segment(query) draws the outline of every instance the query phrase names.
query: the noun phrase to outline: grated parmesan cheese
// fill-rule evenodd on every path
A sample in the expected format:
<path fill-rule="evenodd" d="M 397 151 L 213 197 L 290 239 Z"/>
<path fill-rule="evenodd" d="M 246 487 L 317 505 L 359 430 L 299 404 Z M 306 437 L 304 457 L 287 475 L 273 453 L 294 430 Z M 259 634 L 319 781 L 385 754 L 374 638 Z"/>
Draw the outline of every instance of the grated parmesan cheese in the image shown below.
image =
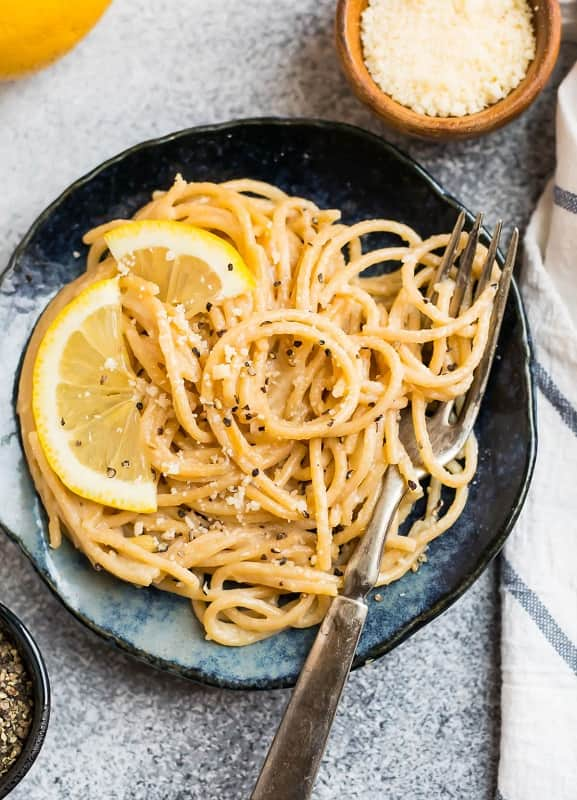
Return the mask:
<path fill-rule="evenodd" d="M 526 0 L 371 0 L 362 15 L 362 39 L 365 63 L 377 85 L 399 103 L 427 116 L 457 117 L 478 112 L 505 97 L 520 83 L 535 55 L 535 37 L 532 24 L 532 12 Z"/>
<path fill-rule="evenodd" d="M 227 344 L 224 347 L 225 360 L 228 365 L 233 362 L 235 358 L 236 352 L 234 348 Z"/>
<path fill-rule="evenodd" d="M 231 377 L 232 373 L 230 364 L 218 364 L 212 368 L 212 373 L 215 380 L 225 380 Z"/>

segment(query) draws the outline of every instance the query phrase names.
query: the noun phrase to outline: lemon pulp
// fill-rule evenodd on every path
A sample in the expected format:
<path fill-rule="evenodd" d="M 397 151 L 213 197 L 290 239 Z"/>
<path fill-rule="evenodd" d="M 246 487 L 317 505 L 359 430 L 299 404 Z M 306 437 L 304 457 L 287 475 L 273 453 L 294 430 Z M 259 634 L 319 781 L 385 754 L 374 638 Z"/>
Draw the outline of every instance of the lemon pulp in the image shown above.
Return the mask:
<path fill-rule="evenodd" d="M 142 406 L 136 388 L 136 378 L 131 368 L 122 333 L 121 298 L 117 279 L 111 279 L 89 286 L 59 314 L 48 330 L 39 347 L 33 373 L 33 409 L 38 435 L 48 462 L 66 486 L 81 496 L 117 508 L 143 512 L 156 510 L 156 489 L 141 434 L 140 413 Z"/>
<path fill-rule="evenodd" d="M 122 273 L 131 272 L 157 285 L 159 290 L 159 298 L 163 301 L 184 306 L 186 313 L 190 316 L 204 309 L 207 301 L 213 301 L 242 294 L 253 288 L 254 278 L 237 250 L 225 240 L 205 230 L 184 223 L 164 220 L 144 220 L 126 223 L 105 234 L 105 240 Z"/>

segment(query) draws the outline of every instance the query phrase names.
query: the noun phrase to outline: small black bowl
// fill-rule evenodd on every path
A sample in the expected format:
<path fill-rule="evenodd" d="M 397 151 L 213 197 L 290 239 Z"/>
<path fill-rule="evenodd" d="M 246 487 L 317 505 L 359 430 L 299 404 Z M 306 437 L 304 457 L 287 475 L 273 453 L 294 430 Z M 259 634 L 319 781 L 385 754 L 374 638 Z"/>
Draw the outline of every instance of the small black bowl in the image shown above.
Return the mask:
<path fill-rule="evenodd" d="M 34 707 L 31 728 L 21 753 L 6 773 L 0 777 L 0 799 L 5 798 L 27 773 L 36 759 L 44 742 L 50 714 L 50 689 L 48 673 L 42 656 L 33 638 L 25 626 L 10 610 L 0 603 L 0 628 L 3 629 L 19 652 L 32 683 Z"/>

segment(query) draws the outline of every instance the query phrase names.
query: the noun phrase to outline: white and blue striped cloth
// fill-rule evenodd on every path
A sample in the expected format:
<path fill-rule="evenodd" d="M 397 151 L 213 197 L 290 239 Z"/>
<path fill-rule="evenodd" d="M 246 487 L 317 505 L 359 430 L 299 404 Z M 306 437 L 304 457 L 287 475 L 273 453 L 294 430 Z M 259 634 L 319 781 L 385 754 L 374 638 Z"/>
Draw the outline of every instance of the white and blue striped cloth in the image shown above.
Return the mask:
<path fill-rule="evenodd" d="M 522 284 L 534 345 L 539 447 L 532 488 L 518 524 L 506 546 L 502 563 L 502 729 L 498 800 L 576 800 L 577 796 L 577 64 L 560 86 L 557 115 L 557 166 L 555 178 L 542 197 L 527 230 Z"/>

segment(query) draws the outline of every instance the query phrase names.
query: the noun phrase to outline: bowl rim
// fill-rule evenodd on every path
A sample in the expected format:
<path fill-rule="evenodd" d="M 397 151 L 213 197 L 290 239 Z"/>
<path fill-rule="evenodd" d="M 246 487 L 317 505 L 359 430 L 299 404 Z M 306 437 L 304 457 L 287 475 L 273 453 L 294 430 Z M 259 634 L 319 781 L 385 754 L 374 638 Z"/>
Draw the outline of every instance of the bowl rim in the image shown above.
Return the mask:
<path fill-rule="evenodd" d="M 111 166 L 138 152 L 197 134 L 231 132 L 240 127 L 259 127 L 266 125 L 288 129 L 303 126 L 329 131 L 337 130 L 378 146 L 389 153 L 427 184 L 434 193 L 457 212 L 464 211 L 470 224 L 475 216 L 438 182 L 429 172 L 410 156 L 380 136 L 357 126 L 342 122 L 316 118 L 252 117 L 236 119 L 220 123 L 191 127 L 139 142 L 105 160 L 70 184 L 40 213 L 13 252 L 5 269 L 0 271 L 0 281 L 14 268 L 36 232 L 67 197 Z M 527 457 L 518 495 L 503 525 L 487 548 L 479 554 L 476 567 L 452 589 L 444 594 L 434 605 L 408 623 L 388 640 L 375 646 L 363 657 L 354 659 L 353 670 L 383 656 L 449 608 L 470 588 L 500 551 L 512 530 L 526 499 L 534 469 L 537 450 L 537 436 L 535 384 L 531 365 L 533 356 L 527 317 L 518 286 L 513 278 L 510 296 L 518 311 L 520 326 L 520 338 L 525 356 L 523 364 L 528 401 L 526 410 L 529 436 Z M 296 681 L 291 677 L 262 680 L 236 680 L 208 675 L 202 667 L 186 668 L 166 659 L 161 660 L 106 630 L 69 604 L 60 594 L 50 575 L 42 569 L 17 535 L 0 522 L 0 528 L 16 543 L 53 594 L 78 622 L 123 652 L 156 669 L 189 679 L 205 686 L 238 690 L 267 690 L 293 687 Z M 481 232 L 487 243 L 491 237 L 484 227 Z M 498 257 L 503 264 L 503 255 L 499 250 Z"/>
<path fill-rule="evenodd" d="M 363 59 L 353 54 L 351 42 L 353 35 L 350 26 L 350 7 L 355 0 L 338 0 L 335 18 L 335 30 L 336 48 L 343 71 L 355 95 L 378 116 L 396 130 L 415 137 L 442 140 L 471 138 L 489 133 L 509 123 L 529 107 L 541 92 L 549 79 L 556 63 L 560 47 L 562 26 L 561 12 L 558 0 L 542 0 L 538 5 L 543 11 L 545 22 L 544 28 L 545 44 L 541 58 L 530 62 L 527 73 L 520 83 L 505 97 L 477 113 L 455 117 L 434 117 L 421 114 L 401 104 L 380 88 L 373 79 Z M 534 14 L 536 1 L 528 0 Z"/>
<path fill-rule="evenodd" d="M 50 717 L 51 705 L 51 693 L 48 671 L 39 647 L 28 629 L 16 614 L 0 601 L 0 628 L 4 629 L 18 650 L 32 682 L 34 703 L 33 717 L 30 731 L 20 754 L 9 769 L 0 778 L 0 798 L 6 797 L 26 775 L 36 760 L 44 743 Z"/>

